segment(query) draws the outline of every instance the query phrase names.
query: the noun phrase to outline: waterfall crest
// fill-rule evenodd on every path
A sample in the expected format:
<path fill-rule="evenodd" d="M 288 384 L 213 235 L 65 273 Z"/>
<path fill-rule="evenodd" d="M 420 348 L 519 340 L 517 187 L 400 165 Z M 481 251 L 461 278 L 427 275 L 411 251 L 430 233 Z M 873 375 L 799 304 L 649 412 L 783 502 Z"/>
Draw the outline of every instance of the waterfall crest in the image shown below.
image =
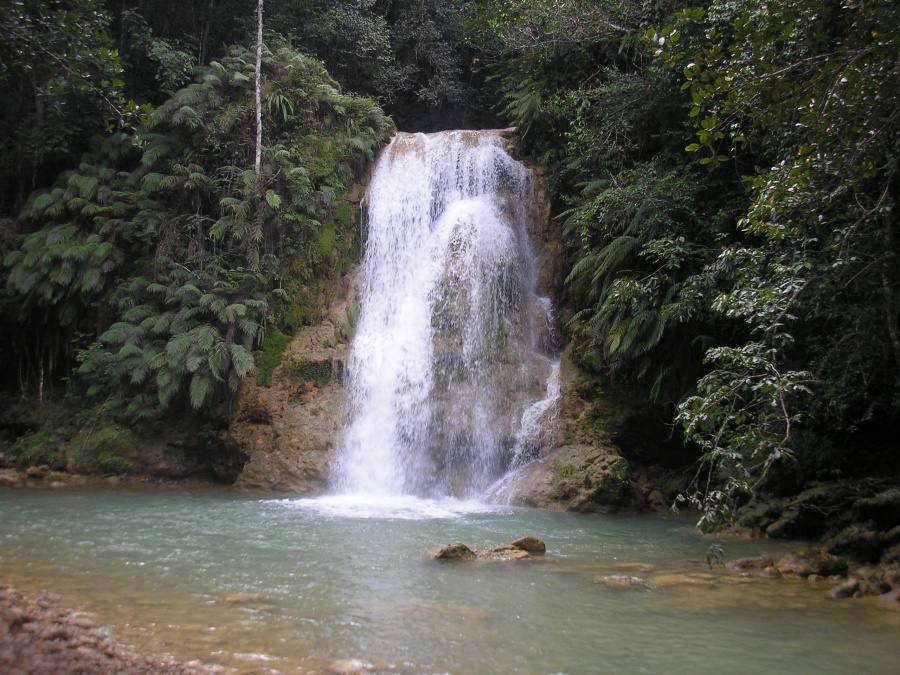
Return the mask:
<path fill-rule="evenodd" d="M 536 263 L 530 240 L 529 207 L 533 198 L 532 172 L 509 155 L 499 132 L 452 131 L 435 134 L 398 134 L 378 159 L 365 201 L 364 226 L 368 229 L 360 292 L 360 314 L 348 364 L 349 419 L 335 472 L 336 489 L 341 492 L 469 498 L 476 497 L 512 467 L 521 465 L 533 451 L 534 407 L 548 408 L 548 382 L 559 374 L 550 350 L 553 322 L 549 300 L 537 296 Z"/>

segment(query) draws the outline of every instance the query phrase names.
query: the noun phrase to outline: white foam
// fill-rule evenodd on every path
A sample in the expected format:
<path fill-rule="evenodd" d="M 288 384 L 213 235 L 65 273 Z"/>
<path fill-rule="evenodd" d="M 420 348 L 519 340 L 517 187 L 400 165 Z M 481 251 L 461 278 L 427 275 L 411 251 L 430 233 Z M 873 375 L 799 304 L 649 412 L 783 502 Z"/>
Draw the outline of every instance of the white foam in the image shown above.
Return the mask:
<path fill-rule="evenodd" d="M 423 520 L 456 518 L 479 513 L 494 513 L 508 511 L 508 508 L 472 501 L 458 500 L 449 498 L 439 499 L 422 498 L 410 495 L 389 495 L 369 493 L 349 493 L 310 498 L 271 500 L 266 502 L 287 508 L 308 510 L 321 515 L 344 518 L 367 519 Z"/>

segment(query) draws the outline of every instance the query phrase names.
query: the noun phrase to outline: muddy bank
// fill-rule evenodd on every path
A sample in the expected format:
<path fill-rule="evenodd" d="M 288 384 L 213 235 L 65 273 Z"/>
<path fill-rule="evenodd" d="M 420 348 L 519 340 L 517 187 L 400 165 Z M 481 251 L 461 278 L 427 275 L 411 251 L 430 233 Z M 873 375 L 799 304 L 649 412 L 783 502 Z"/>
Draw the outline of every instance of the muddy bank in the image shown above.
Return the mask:
<path fill-rule="evenodd" d="M 118 641 L 109 629 L 98 625 L 86 614 L 59 607 L 55 597 L 45 594 L 33 594 L 20 591 L 9 585 L 0 583 L 0 671 L 9 675 L 22 675 L 54 673 L 58 675 L 87 673 L 99 675 L 110 673 L 134 675 L 156 673 L 195 675 L 228 672 L 220 667 L 203 665 L 197 662 L 180 663 L 168 655 L 144 654 Z"/>

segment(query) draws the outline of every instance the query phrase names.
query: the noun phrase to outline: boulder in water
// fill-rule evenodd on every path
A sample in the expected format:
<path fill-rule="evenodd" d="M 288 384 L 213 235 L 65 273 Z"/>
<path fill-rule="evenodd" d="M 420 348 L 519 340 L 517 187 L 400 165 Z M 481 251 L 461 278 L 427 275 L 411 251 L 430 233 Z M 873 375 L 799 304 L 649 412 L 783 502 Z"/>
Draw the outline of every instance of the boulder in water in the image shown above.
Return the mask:
<path fill-rule="evenodd" d="M 476 560 L 484 562 L 506 562 L 514 560 L 530 559 L 534 555 L 543 555 L 546 551 L 546 544 L 535 537 L 527 536 L 519 539 L 509 544 L 494 548 L 471 548 L 462 543 L 458 542 L 446 545 L 431 556 L 435 559 L 444 560 Z"/>
<path fill-rule="evenodd" d="M 546 544 L 542 541 L 532 536 L 526 536 L 511 542 L 510 546 L 527 552 L 533 554 L 542 554 L 546 553 Z"/>
<path fill-rule="evenodd" d="M 456 542 L 442 547 L 432 556 L 436 559 L 445 560 L 472 559 L 476 558 L 476 553 L 466 545 L 460 542 Z"/>

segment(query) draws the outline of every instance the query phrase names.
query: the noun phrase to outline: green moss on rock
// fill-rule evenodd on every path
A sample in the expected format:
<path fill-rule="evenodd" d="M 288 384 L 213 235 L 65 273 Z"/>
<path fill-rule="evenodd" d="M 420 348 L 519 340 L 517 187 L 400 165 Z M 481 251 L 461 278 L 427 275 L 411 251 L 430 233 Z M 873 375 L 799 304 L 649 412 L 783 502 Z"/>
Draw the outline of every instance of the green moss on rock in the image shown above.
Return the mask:
<path fill-rule="evenodd" d="M 632 493 L 628 474 L 628 462 L 620 456 L 600 446 L 590 445 L 574 445 L 561 448 L 553 463 L 553 483 L 551 489 L 551 498 L 565 504 L 569 510 L 588 512 L 601 512 L 613 510 L 624 505 Z"/>
<path fill-rule="evenodd" d="M 331 361 L 308 361 L 304 362 L 291 364 L 285 368 L 285 376 L 302 383 L 313 382 L 317 388 L 321 388 L 327 385 L 332 376 L 333 365 Z"/>
<path fill-rule="evenodd" d="M 280 365 L 281 356 L 285 348 L 292 338 L 275 329 L 268 334 L 264 342 L 262 351 L 259 357 L 257 378 L 256 382 L 258 386 L 270 387 L 274 370 Z"/>

